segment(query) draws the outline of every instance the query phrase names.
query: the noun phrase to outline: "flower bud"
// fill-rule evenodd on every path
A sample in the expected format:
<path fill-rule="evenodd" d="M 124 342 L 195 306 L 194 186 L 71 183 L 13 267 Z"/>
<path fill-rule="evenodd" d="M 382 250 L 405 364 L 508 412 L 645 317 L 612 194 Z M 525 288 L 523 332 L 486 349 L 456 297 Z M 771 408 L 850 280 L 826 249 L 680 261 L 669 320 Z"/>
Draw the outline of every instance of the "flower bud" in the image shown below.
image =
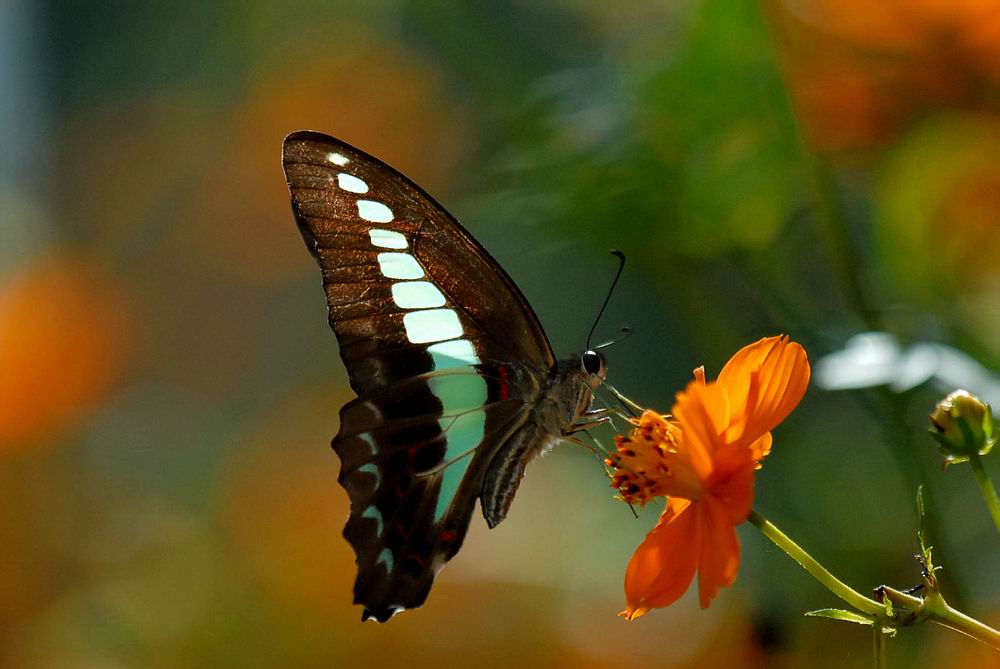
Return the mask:
<path fill-rule="evenodd" d="M 996 440 L 993 434 L 993 422 L 990 406 L 975 396 L 964 390 L 956 390 L 939 402 L 934 411 L 929 417 L 933 427 L 929 432 L 937 441 L 942 452 L 946 457 L 946 465 L 965 461 L 975 455 L 986 455 L 993 446 Z"/>

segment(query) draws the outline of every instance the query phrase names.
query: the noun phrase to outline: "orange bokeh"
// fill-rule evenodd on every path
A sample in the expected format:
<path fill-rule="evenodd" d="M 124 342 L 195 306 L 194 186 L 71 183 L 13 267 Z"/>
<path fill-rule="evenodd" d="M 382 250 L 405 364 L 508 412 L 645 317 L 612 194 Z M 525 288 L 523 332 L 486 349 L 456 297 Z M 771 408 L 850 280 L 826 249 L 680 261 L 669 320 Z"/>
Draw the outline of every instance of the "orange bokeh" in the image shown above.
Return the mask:
<path fill-rule="evenodd" d="M 220 500 L 220 518 L 233 552 L 234 562 L 244 568 L 247 579 L 281 612 L 307 616 L 335 627 L 360 620 L 360 613 L 351 606 L 351 588 L 355 572 L 353 552 L 340 534 L 348 514 L 347 494 L 336 483 L 339 464 L 328 443 L 336 431 L 336 406 L 347 399 L 345 391 L 324 386 L 305 396 L 298 396 L 268 415 L 254 433 L 239 438 L 239 446 L 225 468 Z"/>
<path fill-rule="evenodd" d="M 772 0 L 767 5 L 792 97 L 810 144 L 817 150 L 833 152 L 880 147 L 893 139 L 906 123 L 928 108 L 943 107 L 980 108 L 989 97 L 983 91 L 1000 87 L 1000 15 L 993 0 L 886 0 L 880 3 L 863 0 L 807 0 L 795 3 Z"/>
<path fill-rule="evenodd" d="M 84 256 L 66 252 L 38 259 L 0 283 L 0 450 L 20 445 L 37 444 L 70 427 L 109 392 L 121 370 L 127 343 L 127 311 L 125 297 L 109 276 Z"/>
<path fill-rule="evenodd" d="M 414 56 L 390 44 L 379 43 L 342 50 L 316 52 L 310 48 L 293 55 L 298 64 L 259 73 L 246 100 L 236 107 L 219 135 L 217 160 L 210 164 L 193 196 L 187 218 L 193 226 L 193 235 L 185 228 L 196 249 L 220 260 L 235 275 L 257 283 L 314 271 L 295 226 L 281 172 L 281 141 L 292 130 L 311 129 L 334 135 L 394 165 L 432 193 L 439 194 L 447 188 L 468 148 L 459 106 L 452 103 L 435 72 Z"/>

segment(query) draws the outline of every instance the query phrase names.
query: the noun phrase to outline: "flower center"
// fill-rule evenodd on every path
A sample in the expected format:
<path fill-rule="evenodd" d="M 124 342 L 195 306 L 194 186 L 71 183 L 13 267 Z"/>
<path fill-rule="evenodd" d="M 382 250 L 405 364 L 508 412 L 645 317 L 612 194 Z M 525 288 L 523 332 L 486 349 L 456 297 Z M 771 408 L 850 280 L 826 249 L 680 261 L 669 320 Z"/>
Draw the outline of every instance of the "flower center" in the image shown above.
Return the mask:
<path fill-rule="evenodd" d="M 618 491 L 621 500 L 630 504 L 644 505 L 656 497 L 675 496 L 696 501 L 702 494 L 702 484 L 683 456 L 680 446 L 680 429 L 665 417 L 648 411 L 638 421 L 634 421 L 637 425 L 629 437 L 616 436 L 617 451 L 609 455 L 605 462 L 612 470 L 612 487 Z"/>

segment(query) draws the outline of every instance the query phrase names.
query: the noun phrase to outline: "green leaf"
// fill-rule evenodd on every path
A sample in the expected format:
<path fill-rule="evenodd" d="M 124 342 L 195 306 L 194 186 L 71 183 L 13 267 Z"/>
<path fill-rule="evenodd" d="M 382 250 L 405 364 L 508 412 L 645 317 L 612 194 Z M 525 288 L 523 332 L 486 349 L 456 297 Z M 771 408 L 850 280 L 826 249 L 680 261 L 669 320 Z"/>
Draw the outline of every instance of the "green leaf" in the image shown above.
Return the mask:
<path fill-rule="evenodd" d="M 922 554 L 926 555 L 928 551 L 926 547 L 926 521 L 925 508 L 923 496 L 923 485 L 919 484 L 917 492 L 916 501 L 918 516 L 918 527 L 917 534 Z"/>
<path fill-rule="evenodd" d="M 886 614 L 890 619 L 894 617 L 894 610 L 892 601 L 883 590 L 881 598 L 881 602 L 885 607 Z"/>
<path fill-rule="evenodd" d="M 821 617 L 849 622 L 862 625 L 872 625 L 875 621 L 868 616 L 852 611 L 840 609 L 827 608 L 808 612 L 803 615 L 813 617 Z"/>
<path fill-rule="evenodd" d="M 920 549 L 920 561 L 923 567 L 923 575 L 927 588 L 931 591 L 936 590 L 937 586 L 935 572 L 941 568 L 933 564 L 933 546 L 927 545 L 927 536 L 925 510 L 923 495 L 923 487 L 921 484 L 918 488 L 916 501 L 919 521 L 917 533 Z"/>

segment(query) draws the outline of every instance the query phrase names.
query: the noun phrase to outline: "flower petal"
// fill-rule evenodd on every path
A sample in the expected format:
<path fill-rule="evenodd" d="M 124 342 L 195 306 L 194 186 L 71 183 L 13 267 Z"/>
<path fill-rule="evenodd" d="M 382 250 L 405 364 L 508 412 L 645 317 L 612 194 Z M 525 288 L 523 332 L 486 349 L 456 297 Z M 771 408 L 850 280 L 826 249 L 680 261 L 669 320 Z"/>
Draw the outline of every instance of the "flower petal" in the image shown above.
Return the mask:
<path fill-rule="evenodd" d="M 677 394 L 672 413 L 680 429 L 684 446 L 682 450 L 700 479 L 704 480 L 710 475 L 712 467 L 711 460 L 714 453 L 725 444 L 722 437 L 730 421 L 729 405 L 725 389 L 714 383 L 705 384 L 694 381 L 688 384 L 685 391 Z"/>
<path fill-rule="evenodd" d="M 770 432 L 766 432 L 765 434 L 756 440 L 750 445 L 749 449 L 755 462 L 759 462 L 770 453 L 772 444 L 772 436 Z"/>
<path fill-rule="evenodd" d="M 718 377 L 717 382 L 722 386 L 726 387 L 734 414 L 742 413 L 745 408 L 745 402 L 749 394 L 750 381 L 754 372 L 759 370 L 763 361 L 774 347 L 780 344 L 786 338 L 780 335 L 761 339 L 742 348 L 733 355 L 723 368 Z"/>
<path fill-rule="evenodd" d="M 697 517 L 701 529 L 700 536 L 701 545 L 698 564 L 699 582 L 699 601 L 701 608 L 707 608 L 720 589 L 733 583 L 737 574 L 740 558 L 740 547 L 734 525 L 730 522 L 725 504 L 709 495 L 699 500 Z"/>
<path fill-rule="evenodd" d="M 738 445 L 732 445 L 717 453 L 715 460 L 715 469 L 712 476 L 706 483 L 707 493 L 704 498 L 711 497 L 720 505 L 730 524 L 737 525 L 745 521 L 750 512 L 754 496 L 755 475 L 758 468 L 752 450 Z"/>
<path fill-rule="evenodd" d="M 748 424 L 745 435 L 753 440 L 772 430 L 785 419 L 801 400 L 807 388 L 810 376 L 810 368 L 807 356 L 803 348 L 799 344 L 785 340 L 780 347 L 775 347 L 763 362 L 759 372 L 759 385 L 756 405 L 748 408 Z"/>
<path fill-rule="evenodd" d="M 665 607 L 680 598 L 692 582 L 698 562 L 698 552 L 700 544 L 697 505 L 686 500 L 671 498 L 657 525 L 639 546 L 631 559 L 626 572 L 625 589 L 627 608 L 620 615 L 630 620 L 640 617 L 653 608 Z"/>
<path fill-rule="evenodd" d="M 810 369 L 806 353 L 800 345 L 783 336 L 763 339 L 742 349 L 734 355 L 721 372 L 717 383 L 725 388 L 733 418 L 733 424 L 726 436 L 728 441 L 749 446 L 775 427 L 794 409 L 804 395 L 810 376 Z"/>

